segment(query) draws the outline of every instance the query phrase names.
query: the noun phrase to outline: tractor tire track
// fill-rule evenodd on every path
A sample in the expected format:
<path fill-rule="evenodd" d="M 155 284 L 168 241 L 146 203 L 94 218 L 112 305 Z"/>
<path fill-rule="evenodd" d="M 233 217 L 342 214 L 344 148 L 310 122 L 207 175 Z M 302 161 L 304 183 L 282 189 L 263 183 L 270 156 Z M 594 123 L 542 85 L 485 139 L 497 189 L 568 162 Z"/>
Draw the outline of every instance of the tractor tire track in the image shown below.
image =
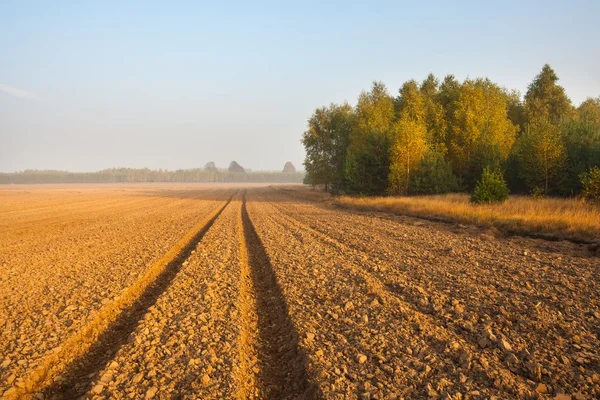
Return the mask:
<path fill-rule="evenodd" d="M 309 384 L 306 369 L 306 358 L 300 346 L 298 333 L 289 315 L 286 299 L 278 283 L 273 267 L 248 213 L 246 205 L 246 194 L 244 193 L 242 208 L 243 242 L 242 247 L 246 249 L 241 252 L 247 254 L 247 267 L 242 267 L 242 302 L 250 302 L 250 306 L 244 310 L 249 315 L 242 317 L 249 325 L 243 329 L 243 336 L 250 341 L 249 345 L 254 348 L 249 354 L 244 352 L 242 359 L 251 360 L 244 362 L 247 368 L 253 364 L 252 360 L 257 357 L 256 368 L 255 391 L 242 387 L 244 398 L 277 399 L 311 399 L 319 397 L 315 387 Z M 252 371 L 244 371 L 244 375 L 251 375 Z"/>

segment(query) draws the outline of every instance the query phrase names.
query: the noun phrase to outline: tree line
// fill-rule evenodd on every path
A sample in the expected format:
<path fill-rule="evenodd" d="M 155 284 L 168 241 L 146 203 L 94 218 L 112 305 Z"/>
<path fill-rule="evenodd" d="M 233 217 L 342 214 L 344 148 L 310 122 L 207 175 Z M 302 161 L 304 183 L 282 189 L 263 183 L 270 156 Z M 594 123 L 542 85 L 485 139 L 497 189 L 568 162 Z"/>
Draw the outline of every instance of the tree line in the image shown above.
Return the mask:
<path fill-rule="evenodd" d="M 304 172 L 292 172 L 246 171 L 242 172 L 219 169 L 213 163 L 209 163 L 211 168 L 180 169 L 173 171 L 162 169 L 155 170 L 146 168 L 141 169 L 127 168 L 119 168 L 107 169 L 95 172 L 72 172 L 52 170 L 28 170 L 11 173 L 0 173 L 0 184 L 30 184 L 53 183 L 57 184 L 70 183 L 133 183 L 156 182 L 245 182 L 292 183 L 301 183 L 304 178 Z"/>
<path fill-rule="evenodd" d="M 435 194 L 458 191 L 473 191 L 484 171 L 492 171 L 506 181 L 511 192 L 544 195 L 572 196 L 582 192 L 582 181 L 593 176 L 600 165 L 600 98 L 589 98 L 575 108 L 558 80 L 558 75 L 546 64 L 529 85 L 523 99 L 518 91 L 505 89 L 487 78 L 467 79 L 460 83 L 452 74 L 447 76 L 440 82 L 432 73 L 422 82 L 411 80 L 403 84 L 396 96 L 390 95 L 384 83 L 374 82 L 370 90 L 361 93 L 355 106 L 344 103 L 317 108 L 308 121 L 308 129 L 301 137 L 306 151 L 305 166 L 307 183 L 325 186 L 330 192 L 371 195 L 386 195 Z"/>

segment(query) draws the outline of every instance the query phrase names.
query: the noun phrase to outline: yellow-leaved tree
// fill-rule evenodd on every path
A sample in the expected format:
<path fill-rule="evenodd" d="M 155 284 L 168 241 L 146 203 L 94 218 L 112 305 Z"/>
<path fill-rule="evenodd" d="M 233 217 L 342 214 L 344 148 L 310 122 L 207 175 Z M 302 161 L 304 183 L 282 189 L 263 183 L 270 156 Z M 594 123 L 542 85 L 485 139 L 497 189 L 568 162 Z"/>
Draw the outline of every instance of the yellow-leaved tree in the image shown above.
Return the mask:
<path fill-rule="evenodd" d="M 460 87 L 457 100 L 454 105 L 454 109 L 447 138 L 447 144 L 450 159 L 457 173 L 468 186 L 473 186 L 486 166 L 498 167 L 506 160 L 515 141 L 516 132 L 518 128 L 508 119 L 507 97 L 501 88 L 487 79 L 465 80 Z"/>
<path fill-rule="evenodd" d="M 388 194 L 410 194 L 411 173 L 415 171 L 427 150 L 427 129 L 425 100 L 415 80 L 405 83 L 400 90 L 400 95 L 398 100 L 399 118 L 395 123 L 392 130 L 393 132 L 390 159 L 390 169 L 388 187 Z"/>

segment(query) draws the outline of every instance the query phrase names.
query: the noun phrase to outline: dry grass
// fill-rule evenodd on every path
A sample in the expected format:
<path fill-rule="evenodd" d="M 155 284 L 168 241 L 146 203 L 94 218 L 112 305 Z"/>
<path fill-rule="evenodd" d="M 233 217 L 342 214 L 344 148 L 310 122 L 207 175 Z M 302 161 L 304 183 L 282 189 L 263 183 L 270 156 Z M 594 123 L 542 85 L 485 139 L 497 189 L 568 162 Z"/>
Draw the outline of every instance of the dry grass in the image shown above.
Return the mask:
<path fill-rule="evenodd" d="M 300 186 L 283 188 L 279 187 L 275 189 L 311 201 L 326 201 L 339 206 L 364 211 L 377 211 L 422 218 L 451 221 L 472 224 L 485 227 L 494 227 L 511 233 L 532 234 L 576 241 L 597 242 L 600 237 L 600 206 L 577 199 L 545 198 L 537 199 L 526 196 L 511 196 L 504 204 L 484 205 L 475 205 L 470 203 L 468 194 L 451 194 L 431 196 L 397 197 L 353 197 L 347 196 L 333 197 L 323 191 Z"/>
<path fill-rule="evenodd" d="M 449 194 L 436 196 L 359 198 L 343 196 L 336 198 L 332 202 L 341 206 L 361 210 L 380 211 L 404 215 L 449 220 L 497 228 L 516 233 L 539 234 L 580 241 L 593 241 L 600 237 L 600 207 L 580 200 L 551 198 L 535 199 L 523 196 L 512 196 L 504 204 L 484 205 L 474 205 L 469 202 L 469 196 L 465 194 Z"/>

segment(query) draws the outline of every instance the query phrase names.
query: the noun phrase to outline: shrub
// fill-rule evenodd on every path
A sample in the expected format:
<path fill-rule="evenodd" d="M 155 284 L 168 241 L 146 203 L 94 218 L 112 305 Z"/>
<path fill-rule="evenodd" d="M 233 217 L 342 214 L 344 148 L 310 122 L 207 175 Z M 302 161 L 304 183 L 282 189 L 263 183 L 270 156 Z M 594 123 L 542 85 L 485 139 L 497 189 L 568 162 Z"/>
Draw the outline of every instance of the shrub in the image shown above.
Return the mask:
<path fill-rule="evenodd" d="M 470 199 L 471 203 L 493 203 L 497 202 L 500 203 L 505 201 L 508 197 L 509 191 L 501 171 L 497 169 L 493 170 L 488 167 L 486 167 L 483 171 L 481 178 L 477 183 L 474 191 Z"/>
<path fill-rule="evenodd" d="M 580 175 L 580 179 L 582 186 L 582 195 L 587 198 L 597 201 L 600 201 L 600 167 L 593 167 L 588 170 Z"/>

